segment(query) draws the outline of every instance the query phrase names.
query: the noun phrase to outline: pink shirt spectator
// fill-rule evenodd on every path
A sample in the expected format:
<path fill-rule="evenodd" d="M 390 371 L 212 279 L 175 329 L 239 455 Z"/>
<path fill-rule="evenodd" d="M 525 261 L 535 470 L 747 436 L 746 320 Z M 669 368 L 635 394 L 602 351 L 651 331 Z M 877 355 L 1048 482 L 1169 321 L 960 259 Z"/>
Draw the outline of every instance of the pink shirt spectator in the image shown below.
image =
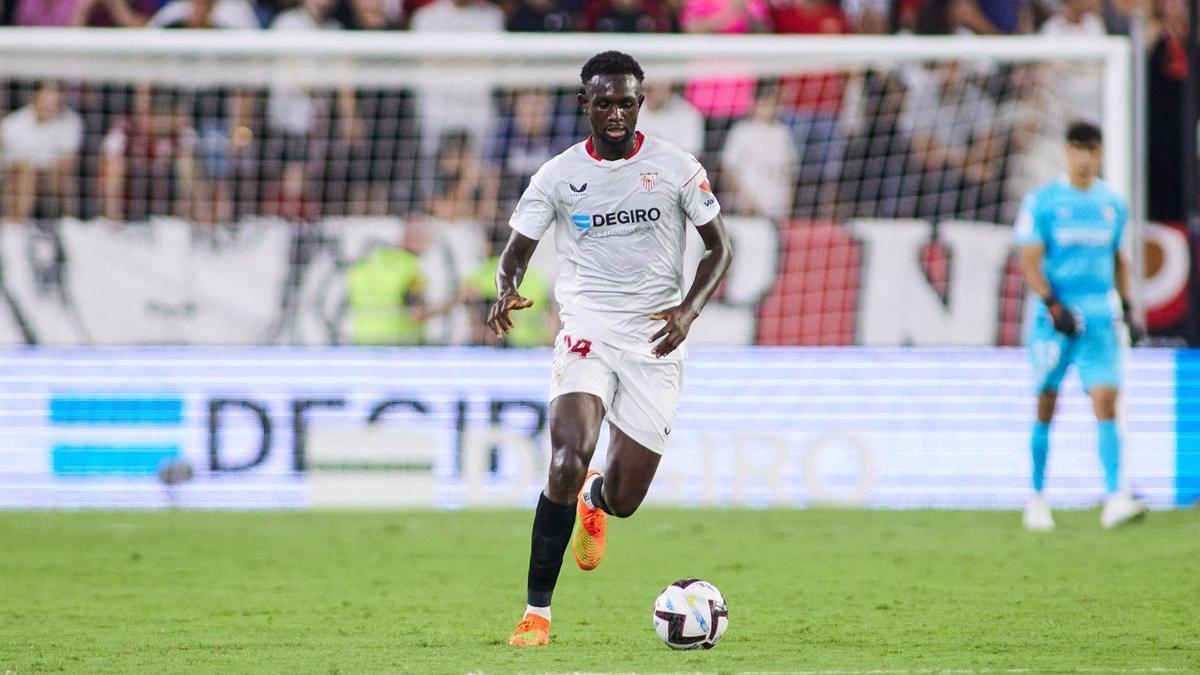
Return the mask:
<path fill-rule="evenodd" d="M 685 0 L 680 12 L 680 24 L 686 32 L 735 34 L 750 32 L 753 27 L 752 23 L 761 25 L 769 21 L 768 7 L 765 0 Z M 695 80 L 686 84 L 685 95 L 688 101 L 707 117 L 742 117 L 752 108 L 755 86 L 753 78 L 737 77 L 723 77 L 716 79 Z"/>
<path fill-rule="evenodd" d="M 13 24 L 19 26 L 62 27 L 71 26 L 79 0 L 20 0 L 14 9 Z"/>
<path fill-rule="evenodd" d="M 689 32 L 687 27 L 695 21 L 709 19 L 728 12 L 731 5 L 742 4 L 745 10 L 732 15 L 724 25 L 712 30 L 697 32 L 711 32 L 727 34 L 745 33 L 750 31 L 749 16 L 760 22 L 765 22 L 769 15 L 766 0 L 715 0 L 685 0 L 680 12 L 679 20 L 684 29 Z"/>

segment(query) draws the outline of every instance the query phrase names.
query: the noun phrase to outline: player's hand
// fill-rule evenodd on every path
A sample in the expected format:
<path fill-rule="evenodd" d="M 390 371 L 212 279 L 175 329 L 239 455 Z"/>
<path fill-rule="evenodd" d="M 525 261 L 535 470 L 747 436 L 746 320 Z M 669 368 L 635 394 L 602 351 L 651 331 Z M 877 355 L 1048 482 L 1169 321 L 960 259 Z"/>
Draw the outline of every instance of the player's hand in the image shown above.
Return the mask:
<path fill-rule="evenodd" d="M 524 309 L 533 306 L 533 301 L 515 293 L 511 293 L 498 299 L 490 308 L 488 312 L 487 325 L 498 338 L 502 338 L 513 329 L 513 322 L 509 315 L 510 311 Z"/>
<path fill-rule="evenodd" d="M 1078 330 L 1078 323 L 1075 314 L 1054 297 L 1049 297 L 1045 302 L 1054 326 L 1055 330 L 1069 337 L 1077 335 Z"/>
<path fill-rule="evenodd" d="M 1130 303 L 1126 300 L 1122 299 L 1122 303 L 1123 319 L 1128 332 L 1130 346 L 1136 346 L 1143 342 L 1147 337 L 1147 330 L 1141 323 L 1133 312 Z"/>
<path fill-rule="evenodd" d="M 656 358 L 661 358 L 671 353 L 686 339 L 691 326 L 697 316 L 695 312 L 682 306 L 677 306 L 652 314 L 649 318 L 656 321 L 665 321 L 665 325 L 650 337 L 649 342 L 656 343 L 652 351 Z"/>

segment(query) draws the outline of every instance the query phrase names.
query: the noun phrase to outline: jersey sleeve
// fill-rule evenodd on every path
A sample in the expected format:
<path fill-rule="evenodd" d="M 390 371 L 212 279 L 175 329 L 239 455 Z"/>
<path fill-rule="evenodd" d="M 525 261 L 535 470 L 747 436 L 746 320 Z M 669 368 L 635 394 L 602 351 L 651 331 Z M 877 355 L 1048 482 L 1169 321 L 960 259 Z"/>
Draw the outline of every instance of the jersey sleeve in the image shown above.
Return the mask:
<path fill-rule="evenodd" d="M 700 163 L 692 159 L 685 173 L 685 182 L 680 186 L 679 205 L 695 226 L 705 225 L 714 219 L 720 212 L 720 206 L 714 194 L 708 181 L 706 172 Z"/>
<path fill-rule="evenodd" d="M 1045 238 L 1037 218 L 1037 197 L 1035 193 L 1031 193 L 1024 198 L 1018 212 L 1014 226 L 1014 243 L 1019 246 L 1045 244 Z"/>
<path fill-rule="evenodd" d="M 531 239 L 540 240 L 545 233 L 554 222 L 556 212 L 545 175 L 546 169 L 544 165 L 531 179 L 529 184 L 522 195 L 509 221 L 510 227 L 515 231 Z"/>

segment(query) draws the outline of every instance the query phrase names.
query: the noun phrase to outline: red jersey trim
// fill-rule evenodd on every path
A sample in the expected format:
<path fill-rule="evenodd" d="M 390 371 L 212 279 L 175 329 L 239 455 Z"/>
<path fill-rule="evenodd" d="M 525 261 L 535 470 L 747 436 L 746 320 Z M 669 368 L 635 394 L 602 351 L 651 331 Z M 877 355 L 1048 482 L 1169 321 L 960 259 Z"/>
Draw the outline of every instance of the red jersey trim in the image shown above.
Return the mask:
<path fill-rule="evenodd" d="M 635 143 L 633 148 L 630 153 L 621 159 L 628 160 L 635 156 L 640 150 L 643 144 L 645 136 L 639 131 L 635 131 Z M 595 153 L 593 141 L 593 137 L 589 136 L 586 140 L 585 145 L 585 150 L 589 156 L 598 161 L 606 161 Z"/>

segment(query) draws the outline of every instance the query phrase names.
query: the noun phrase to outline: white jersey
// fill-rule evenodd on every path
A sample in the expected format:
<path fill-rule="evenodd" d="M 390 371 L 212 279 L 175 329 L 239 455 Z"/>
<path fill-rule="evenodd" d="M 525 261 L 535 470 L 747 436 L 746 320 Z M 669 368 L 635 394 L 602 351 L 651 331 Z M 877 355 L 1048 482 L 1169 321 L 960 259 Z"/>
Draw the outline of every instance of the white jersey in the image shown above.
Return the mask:
<path fill-rule="evenodd" d="M 675 146 L 638 133 L 634 152 L 622 160 L 604 160 L 595 155 L 589 138 L 546 162 L 531 179 L 509 222 L 513 230 L 527 237 L 539 240 L 551 225 L 557 223 L 555 243 L 561 266 L 555 293 L 564 327 L 587 339 L 600 340 L 619 347 L 650 352 L 649 337 L 664 323 L 650 320 L 648 315 L 677 305 L 683 300 L 683 267 L 687 220 L 697 225 L 708 224 L 721 210 L 698 160 Z"/>

